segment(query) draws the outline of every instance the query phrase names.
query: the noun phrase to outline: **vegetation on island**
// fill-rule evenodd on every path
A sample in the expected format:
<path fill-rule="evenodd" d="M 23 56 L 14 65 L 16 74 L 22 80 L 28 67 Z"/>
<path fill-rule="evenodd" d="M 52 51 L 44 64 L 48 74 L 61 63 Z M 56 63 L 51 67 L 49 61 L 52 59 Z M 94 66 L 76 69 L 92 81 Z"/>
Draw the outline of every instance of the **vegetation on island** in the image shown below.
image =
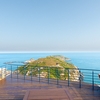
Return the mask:
<path fill-rule="evenodd" d="M 36 77 L 37 77 L 41 76 L 39 77 L 49 78 L 58 79 L 56 78 L 63 80 L 67 80 L 68 78 L 68 73 L 69 73 L 67 69 L 73 69 L 71 70 L 70 71 L 70 79 L 74 79 L 77 77 L 74 75 L 78 75 L 78 70 L 76 73 L 76 70 L 73 70 L 77 68 L 72 64 L 66 61 L 65 62 L 65 58 L 61 56 L 48 56 L 44 58 L 40 58 L 36 60 L 32 60 L 30 63 L 30 61 L 28 62 L 23 66 L 21 66 L 17 69 L 20 74 L 25 75 Z"/>
<path fill-rule="evenodd" d="M 56 55 L 52 56 L 48 56 L 50 57 L 54 57 L 59 59 L 63 61 L 67 61 L 70 60 L 70 59 L 61 55 Z"/>

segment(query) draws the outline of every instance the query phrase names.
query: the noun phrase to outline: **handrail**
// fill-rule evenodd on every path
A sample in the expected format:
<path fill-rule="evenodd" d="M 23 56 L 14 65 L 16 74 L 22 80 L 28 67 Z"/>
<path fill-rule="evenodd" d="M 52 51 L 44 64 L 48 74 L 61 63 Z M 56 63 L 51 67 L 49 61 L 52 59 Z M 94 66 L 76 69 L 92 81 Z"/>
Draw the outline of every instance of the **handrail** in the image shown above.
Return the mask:
<path fill-rule="evenodd" d="M 25 80 L 30 79 L 30 81 L 36 81 L 41 82 L 45 80 L 45 82 L 47 82 L 49 84 L 63 85 L 68 86 L 76 86 L 80 88 L 85 87 L 83 86 L 89 85 L 86 87 L 91 87 L 92 91 L 93 90 L 98 86 L 95 84 L 99 84 L 100 82 L 98 75 L 100 72 L 100 70 L 91 69 L 75 68 L 69 68 L 61 69 L 58 67 L 45 67 L 47 66 L 43 67 L 45 66 L 37 67 L 37 66 L 33 68 L 30 66 L 26 66 L 23 64 L 24 65 L 14 64 L 5 64 L 7 65 L 3 65 L 2 68 L 6 68 L 7 70 L 4 72 L 6 73 L 5 76 L 7 76 L 7 72 L 9 74 L 12 79 L 13 77 L 18 79 L 20 78 Z M 1 75 L 3 71 L 2 69 L 1 73 Z"/>

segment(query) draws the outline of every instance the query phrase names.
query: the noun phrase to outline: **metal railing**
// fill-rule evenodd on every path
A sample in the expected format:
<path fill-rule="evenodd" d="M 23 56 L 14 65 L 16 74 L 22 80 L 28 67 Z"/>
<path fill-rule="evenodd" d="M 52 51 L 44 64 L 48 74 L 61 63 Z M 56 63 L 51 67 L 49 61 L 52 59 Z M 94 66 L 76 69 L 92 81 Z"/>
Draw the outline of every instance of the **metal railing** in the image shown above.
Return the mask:
<path fill-rule="evenodd" d="M 100 80 L 98 76 L 98 75 L 100 72 L 100 70 L 89 69 L 73 68 L 74 69 L 67 68 L 51 67 L 42 67 L 44 66 L 39 67 L 35 67 L 22 65 L 12 64 L 6 64 L 8 65 L 4 65 L 0 67 L 0 72 L 1 78 L 4 78 L 5 75 L 5 79 L 8 74 L 11 78 L 13 78 L 27 80 L 29 80 L 35 82 L 42 82 L 50 84 L 53 84 L 61 86 L 70 86 L 70 87 L 72 86 L 82 88 L 91 88 L 92 90 L 97 89 L 99 84 L 100 84 Z"/>

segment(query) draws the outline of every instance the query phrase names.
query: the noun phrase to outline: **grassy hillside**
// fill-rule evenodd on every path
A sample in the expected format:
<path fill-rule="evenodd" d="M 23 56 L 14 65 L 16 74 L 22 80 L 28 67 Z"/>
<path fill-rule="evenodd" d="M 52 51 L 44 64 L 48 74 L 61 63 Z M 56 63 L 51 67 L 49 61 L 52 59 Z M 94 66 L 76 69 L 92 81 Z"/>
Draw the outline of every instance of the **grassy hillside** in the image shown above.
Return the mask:
<path fill-rule="evenodd" d="M 31 62 L 25 65 L 31 65 L 35 67 L 35 66 L 39 67 L 43 66 L 44 68 L 45 66 L 48 67 L 46 66 L 51 67 L 57 67 L 57 65 L 58 65 L 65 68 L 75 68 L 73 64 L 63 61 L 58 58 L 51 56 L 44 58 L 40 58 L 36 60 L 33 62 Z"/>
<path fill-rule="evenodd" d="M 38 76 L 48 78 L 48 77 L 50 78 L 57 79 L 55 78 L 66 80 L 68 77 L 68 71 L 64 69 L 67 68 L 75 68 L 73 64 L 66 62 L 56 57 L 52 56 L 49 56 L 45 58 L 40 58 L 34 61 L 28 63 L 27 62 L 25 66 L 22 66 L 18 68 L 18 72 L 21 74 L 27 75 Z M 71 75 L 69 76 L 73 75 L 74 71 L 70 71 Z"/>

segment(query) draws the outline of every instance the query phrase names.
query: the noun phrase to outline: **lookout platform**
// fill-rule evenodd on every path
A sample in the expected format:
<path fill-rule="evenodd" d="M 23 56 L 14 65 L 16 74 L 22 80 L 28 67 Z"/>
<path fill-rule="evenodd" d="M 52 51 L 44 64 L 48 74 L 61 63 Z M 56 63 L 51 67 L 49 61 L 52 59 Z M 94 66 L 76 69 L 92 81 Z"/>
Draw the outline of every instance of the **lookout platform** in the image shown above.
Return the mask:
<path fill-rule="evenodd" d="M 59 85 L 49 84 L 41 82 L 40 83 L 38 82 L 34 82 L 34 81 L 18 79 L 12 78 L 9 76 L 7 78 L 0 81 L 0 100 L 100 100 L 100 88 L 98 87 L 95 88 L 93 92 L 91 88 L 86 88 L 90 86 L 88 84 L 81 88 L 76 87 L 78 86 L 73 85 L 73 84 L 68 87 L 69 86 L 63 86 Z"/>

